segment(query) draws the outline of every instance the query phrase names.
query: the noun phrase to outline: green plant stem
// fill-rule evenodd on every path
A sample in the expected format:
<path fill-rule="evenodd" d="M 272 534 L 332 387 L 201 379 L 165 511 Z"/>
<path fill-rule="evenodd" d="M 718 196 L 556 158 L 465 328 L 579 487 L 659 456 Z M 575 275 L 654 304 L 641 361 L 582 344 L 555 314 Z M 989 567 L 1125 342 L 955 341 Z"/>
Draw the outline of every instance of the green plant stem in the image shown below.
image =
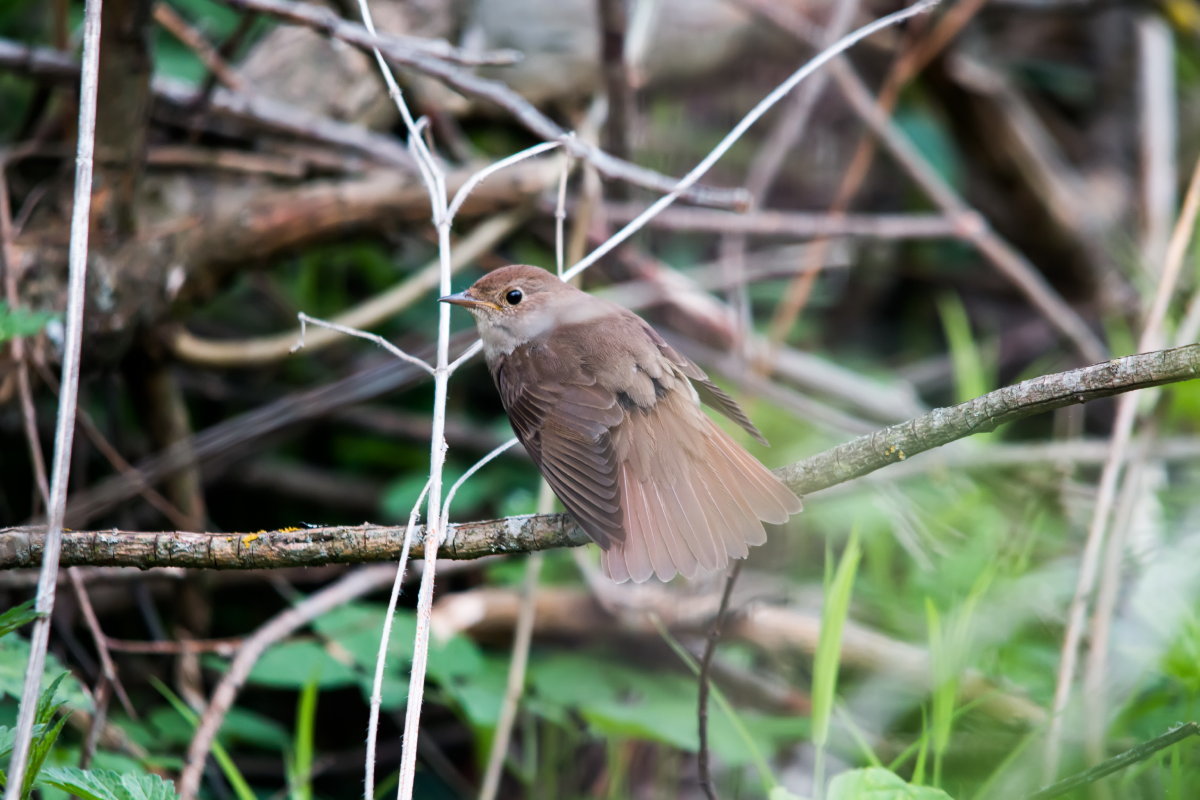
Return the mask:
<path fill-rule="evenodd" d="M 1089 769 L 1043 788 L 1029 796 L 1028 800 L 1045 800 L 1062 796 L 1077 788 L 1097 781 L 1104 777 L 1150 757 L 1157 752 L 1192 736 L 1200 734 L 1200 723 L 1193 721 L 1178 726 L 1157 737 L 1142 743 L 1124 752 L 1112 757 Z"/>

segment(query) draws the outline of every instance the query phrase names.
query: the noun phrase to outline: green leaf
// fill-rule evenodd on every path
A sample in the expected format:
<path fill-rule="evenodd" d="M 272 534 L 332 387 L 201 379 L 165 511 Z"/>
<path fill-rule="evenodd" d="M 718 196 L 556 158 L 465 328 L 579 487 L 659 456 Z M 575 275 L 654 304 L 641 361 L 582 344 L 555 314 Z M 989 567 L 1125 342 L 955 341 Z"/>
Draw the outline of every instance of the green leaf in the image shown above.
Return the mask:
<path fill-rule="evenodd" d="M 12 339 L 31 336 L 37 334 L 51 321 L 59 317 L 54 312 L 34 311 L 10 307 L 6 301 L 0 300 L 0 344 Z"/>
<path fill-rule="evenodd" d="M 287 641 L 269 648 L 258 661 L 247 678 L 247 682 L 279 688 L 300 689 L 315 677 L 320 688 L 337 688 L 354 685 L 358 682 L 358 675 L 353 666 L 335 658 L 321 643 L 312 641 Z"/>
<path fill-rule="evenodd" d="M 0 614 L 0 637 L 2 637 L 39 617 L 39 613 L 34 608 L 35 599 L 31 599 L 21 604 L 13 607 Z"/>
<path fill-rule="evenodd" d="M 22 692 L 25 668 L 29 660 L 29 641 L 19 636 L 8 636 L 0 639 L 0 699 L 7 697 L 19 698 Z M 68 675 L 58 687 L 65 706 L 73 709 L 90 710 L 93 704 L 73 676 Z M 64 668 L 53 654 L 47 654 L 43 682 L 51 680 L 64 672 Z"/>
<path fill-rule="evenodd" d="M 856 530 L 851 536 L 833 577 L 826 582 L 821 623 L 814 663 L 812 697 L 813 743 L 818 749 L 826 746 L 836 693 L 843 631 L 848 614 L 858 564 L 861 557 L 861 550 Z"/>
<path fill-rule="evenodd" d="M 386 615 L 386 606 L 379 604 L 355 603 L 336 609 L 317 619 L 313 625 L 314 629 L 346 651 L 367 676 L 373 676 L 381 633 Z M 428 659 L 428 675 L 441 684 L 468 678 L 483 670 L 482 656 L 478 647 L 466 637 L 457 635 L 444 639 L 431 636 Z M 406 682 L 416 628 L 415 613 L 405 609 L 395 612 L 389 642 L 386 672 L 393 675 L 402 673 Z"/>
<path fill-rule="evenodd" d="M 931 787 L 911 785 L 894 773 L 885 769 L 873 767 L 854 770 L 840 774 L 830 782 L 828 792 L 826 796 L 827 800 L 952 800 L 944 791 Z"/>
<path fill-rule="evenodd" d="M 72 767 L 56 767 L 46 769 L 42 774 L 39 781 L 86 800 L 172 800 L 177 796 L 172 782 L 153 774 L 123 774 L 108 770 L 84 770 Z"/>
<path fill-rule="evenodd" d="M 468 680 L 453 680 L 444 685 L 444 691 L 464 716 L 469 724 L 478 729 L 489 730 L 493 729 L 498 721 L 501 705 L 507 684 L 509 661 L 508 657 L 486 657 L 482 659 L 479 671 Z"/>
<path fill-rule="evenodd" d="M 352 603 L 332 610 L 313 621 L 313 628 L 324 637 L 344 649 L 358 666 L 373 675 L 382 630 L 386 614 L 386 607 L 380 604 Z M 416 629 L 415 613 L 410 610 L 401 608 L 394 616 L 389 644 L 389 667 L 394 664 L 396 671 L 406 671 L 411 658 L 412 643 Z"/>

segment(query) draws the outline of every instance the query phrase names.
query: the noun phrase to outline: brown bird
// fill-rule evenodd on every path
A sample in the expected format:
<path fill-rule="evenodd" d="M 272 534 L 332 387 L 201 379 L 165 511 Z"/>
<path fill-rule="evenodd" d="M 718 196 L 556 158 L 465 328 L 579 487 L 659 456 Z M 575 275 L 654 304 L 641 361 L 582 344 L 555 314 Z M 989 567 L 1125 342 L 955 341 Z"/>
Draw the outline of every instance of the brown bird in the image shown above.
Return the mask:
<path fill-rule="evenodd" d="M 720 411 L 765 445 L 766 440 L 737 404 L 696 365 L 669 346 L 645 321 L 626 309 L 576 289 L 545 270 L 524 264 L 494 269 L 465 291 L 440 300 L 465 307 L 475 317 L 487 362 L 516 435 L 554 491 L 591 539 L 602 548 L 602 563 L 611 579 L 641 582 L 654 575 L 663 580 L 719 569 L 767 540 L 762 521 L 779 524 L 801 509 L 801 500 L 702 411 L 701 400 Z"/>

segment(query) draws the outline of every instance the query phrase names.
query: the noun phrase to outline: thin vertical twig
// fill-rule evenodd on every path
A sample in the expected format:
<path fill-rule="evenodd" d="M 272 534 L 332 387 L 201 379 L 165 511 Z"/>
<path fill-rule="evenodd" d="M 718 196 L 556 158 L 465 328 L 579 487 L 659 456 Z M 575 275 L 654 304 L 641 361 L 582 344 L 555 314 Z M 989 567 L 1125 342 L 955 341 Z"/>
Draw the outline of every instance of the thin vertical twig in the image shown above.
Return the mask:
<path fill-rule="evenodd" d="M 744 564 L 744 560 L 735 560 L 727 577 L 718 610 L 707 635 L 705 647 L 701 660 L 698 677 L 698 765 L 699 783 L 708 800 L 717 800 L 717 796 L 712 782 L 708 741 L 708 704 L 711 676 L 711 665 L 727 613 L 732 591 Z"/>
<path fill-rule="evenodd" d="M 35 711 L 38 703 L 56 591 L 77 404 L 89 233 L 98 87 L 100 23 L 103 0 L 87 0 L 85 4 L 75 181 L 70 233 L 68 295 L 60 396 L 51 474 L 47 529 L 35 606 L 40 615 L 33 628 L 7 780 L 5 800 L 18 800 L 21 796 L 30 750 Z"/>
<path fill-rule="evenodd" d="M 442 511 L 443 475 L 446 451 L 444 435 L 449 368 L 450 308 L 439 303 L 430 455 L 425 552 L 425 564 L 418 593 L 416 627 L 403 736 L 400 771 L 397 792 L 398 800 L 409 800 L 412 796 L 415 774 L 419 725 L 423 699 L 437 552 L 444 526 Z M 391 70 L 379 50 L 372 48 L 377 65 L 409 134 L 409 146 L 429 194 L 433 221 L 438 232 L 439 272 L 439 294 L 450 294 L 452 273 L 450 253 L 450 218 L 444 172 L 421 135 L 421 127 L 413 117 Z M 376 32 L 367 0 L 358 0 L 359 11 L 364 25 L 373 36 Z M 409 545 L 411 530 L 405 541 L 405 548 Z"/>
<path fill-rule="evenodd" d="M 378 649 L 369 704 L 369 714 L 365 758 L 364 800 L 374 800 L 375 790 L 375 768 L 379 718 L 382 705 L 383 682 L 393 623 L 398 601 L 405 578 L 413 530 L 420 513 L 421 506 L 428 492 L 430 484 L 428 480 L 410 510 L 401 553 L 391 588 Z"/>

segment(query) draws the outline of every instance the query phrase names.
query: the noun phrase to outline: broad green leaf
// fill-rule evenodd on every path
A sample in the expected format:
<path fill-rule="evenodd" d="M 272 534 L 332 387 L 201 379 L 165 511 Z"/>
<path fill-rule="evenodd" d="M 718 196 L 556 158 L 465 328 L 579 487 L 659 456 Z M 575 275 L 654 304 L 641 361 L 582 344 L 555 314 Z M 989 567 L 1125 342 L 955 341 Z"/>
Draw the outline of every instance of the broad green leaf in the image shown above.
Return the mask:
<path fill-rule="evenodd" d="M 380 604 L 359 604 L 347 605 L 322 616 L 314 622 L 314 629 L 346 650 L 367 676 L 373 676 L 380 638 L 387 608 Z M 482 656 L 477 646 L 464 636 L 452 636 L 444 640 L 431 636 L 429 651 L 428 672 L 431 678 L 441 683 L 472 676 L 482 669 Z M 416 628 L 415 614 L 409 610 L 398 610 L 393 621 L 388 651 L 387 672 L 407 675 Z"/>
<path fill-rule="evenodd" d="M 300 688 L 315 678 L 321 688 L 338 688 L 356 684 L 359 676 L 352 666 L 334 658 L 321 643 L 310 641 L 288 641 L 271 647 L 264 653 L 247 678 L 247 682 L 279 688 Z"/>
<path fill-rule="evenodd" d="M 889 770 L 874 767 L 854 770 L 840 774 L 830 782 L 826 800 L 951 800 L 950 796 L 943 791 L 932 787 L 910 785 L 899 776 Z"/>
<path fill-rule="evenodd" d="M 153 774 L 123 774 L 107 770 L 83 770 L 72 767 L 53 767 L 43 771 L 38 782 L 47 784 L 86 800 L 172 800 L 177 796 L 172 782 Z"/>
<path fill-rule="evenodd" d="M 378 604 L 353 603 L 335 609 L 314 620 L 313 628 L 320 634 L 344 649 L 358 666 L 373 674 L 386 611 L 386 607 Z M 410 609 L 399 609 L 393 619 L 389 647 L 389 664 L 394 666 L 396 671 L 407 671 L 407 665 L 411 658 L 411 650 L 416 628 L 415 615 Z"/>
<path fill-rule="evenodd" d="M 25 668 L 29 658 L 29 641 L 15 634 L 0 639 L 0 699 L 6 697 L 19 698 L 22 691 Z M 74 709 L 89 710 L 92 706 L 91 701 L 81 688 L 77 680 L 72 676 L 68 675 L 59 686 L 59 694 L 65 706 Z M 47 683 L 66 671 L 53 653 L 47 653 L 43 682 Z"/>
<path fill-rule="evenodd" d="M 483 657 L 479 671 L 468 680 L 452 680 L 443 685 L 443 691 L 453 702 L 472 726 L 480 729 L 491 730 L 497 724 L 501 705 L 507 684 L 509 661 L 508 657 Z M 531 710 L 535 710 L 533 704 L 526 704 Z"/>

